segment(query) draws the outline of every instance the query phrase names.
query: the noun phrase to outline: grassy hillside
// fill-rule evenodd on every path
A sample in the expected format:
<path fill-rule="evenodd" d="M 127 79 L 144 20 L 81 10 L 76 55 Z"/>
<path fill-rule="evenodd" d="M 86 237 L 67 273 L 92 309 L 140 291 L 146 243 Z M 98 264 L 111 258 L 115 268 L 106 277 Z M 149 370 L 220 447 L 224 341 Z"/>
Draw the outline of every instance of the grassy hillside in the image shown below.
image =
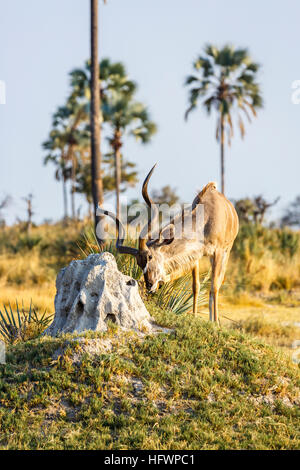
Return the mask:
<path fill-rule="evenodd" d="M 148 303 L 148 308 L 159 323 L 173 329 L 172 333 L 142 338 L 132 333 L 120 333 L 113 324 L 106 334 L 89 334 L 86 345 L 69 337 L 54 339 L 45 338 L 11 346 L 7 356 L 7 364 L 0 367 L 0 448 L 5 449 L 245 449 L 300 449 L 300 399 L 299 392 L 300 378 L 299 369 L 282 354 L 240 332 L 217 327 L 197 317 L 188 314 L 177 316 L 171 313 L 165 313 Z M 101 349 L 96 356 L 87 355 L 84 351 L 94 345 Z"/>
<path fill-rule="evenodd" d="M 252 225 L 242 225 L 231 255 L 224 285 L 221 290 L 220 307 L 222 324 L 234 326 L 264 340 L 268 343 L 280 347 L 292 355 L 291 344 L 300 338 L 298 326 L 300 315 L 300 288 L 299 284 L 300 258 L 299 233 L 283 229 L 271 229 Z M 27 308 L 32 300 L 36 309 L 42 312 L 46 309 L 49 314 L 54 312 L 55 281 L 57 272 L 72 260 L 83 256 L 78 244 L 85 250 L 89 251 L 97 248 L 93 243 L 93 237 L 89 236 L 89 242 L 84 237 L 84 232 L 90 234 L 88 223 L 79 222 L 71 223 L 66 227 L 61 224 L 49 224 L 33 227 L 31 235 L 27 236 L 24 224 L 18 224 L 12 227 L 0 228 L 0 306 L 11 304 L 15 309 L 15 298 L 21 304 L 22 300 Z M 208 319 L 207 306 L 202 302 L 201 314 L 203 319 Z M 202 270 L 205 274 L 210 267 L 209 260 L 203 259 Z M 126 256 L 127 261 L 135 262 L 132 258 Z M 204 293 L 203 301 L 208 299 L 208 295 Z"/>

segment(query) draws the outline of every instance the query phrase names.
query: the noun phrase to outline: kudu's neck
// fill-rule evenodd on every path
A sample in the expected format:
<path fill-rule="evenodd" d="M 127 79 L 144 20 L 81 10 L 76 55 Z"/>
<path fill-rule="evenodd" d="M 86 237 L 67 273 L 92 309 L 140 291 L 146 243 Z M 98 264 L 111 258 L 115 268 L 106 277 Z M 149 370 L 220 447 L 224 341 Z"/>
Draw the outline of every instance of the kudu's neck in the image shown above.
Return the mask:
<path fill-rule="evenodd" d="M 191 270 L 195 265 L 198 261 L 202 254 L 198 243 L 194 243 L 191 241 L 187 244 L 185 240 L 177 240 L 175 239 L 171 245 L 167 245 L 161 248 L 161 252 L 163 259 L 164 270 L 167 276 L 171 278 L 168 280 L 173 280 L 177 279 L 185 274 Z"/>

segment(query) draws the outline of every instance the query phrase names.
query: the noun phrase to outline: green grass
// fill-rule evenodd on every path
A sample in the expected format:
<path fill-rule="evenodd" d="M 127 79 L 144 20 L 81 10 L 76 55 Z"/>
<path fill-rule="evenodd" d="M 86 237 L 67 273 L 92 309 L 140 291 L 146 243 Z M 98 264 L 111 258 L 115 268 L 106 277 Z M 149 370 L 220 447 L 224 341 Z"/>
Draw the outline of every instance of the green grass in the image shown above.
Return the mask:
<path fill-rule="evenodd" d="M 71 358 L 80 351 L 81 345 L 69 336 L 57 339 L 45 338 L 10 346 L 7 355 L 7 364 L 0 367 L 0 449 L 296 449 L 300 449 L 299 370 L 284 355 L 240 332 L 217 327 L 191 314 L 177 315 L 163 312 L 148 302 L 147 307 L 159 323 L 174 330 L 171 334 L 160 334 L 142 339 L 133 333 L 119 332 L 114 324 L 106 334 L 87 334 L 89 338 L 109 338 L 112 343 L 112 350 L 94 357 L 83 355 L 79 364 Z M 52 354 L 64 344 L 68 345 L 56 359 Z"/>

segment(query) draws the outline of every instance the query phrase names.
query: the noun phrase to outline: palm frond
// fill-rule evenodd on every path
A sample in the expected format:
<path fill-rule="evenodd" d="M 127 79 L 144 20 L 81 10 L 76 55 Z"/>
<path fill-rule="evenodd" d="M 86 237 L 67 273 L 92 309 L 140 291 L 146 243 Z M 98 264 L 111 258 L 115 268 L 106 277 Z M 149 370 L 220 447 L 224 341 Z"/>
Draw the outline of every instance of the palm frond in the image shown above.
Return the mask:
<path fill-rule="evenodd" d="M 233 118 L 236 112 L 240 129 L 243 136 L 245 135 L 245 129 L 244 124 L 240 125 L 240 119 L 238 116 L 238 107 L 244 112 L 250 123 L 251 121 L 250 115 L 256 116 L 256 110 L 263 105 L 259 84 L 256 81 L 256 76 L 260 66 L 258 63 L 252 61 L 246 48 L 235 48 L 231 45 L 227 44 L 220 49 L 210 43 L 204 47 L 204 54 L 200 55 L 193 65 L 194 73 L 188 76 L 185 81 L 185 86 L 188 86 L 189 90 L 188 100 L 189 106 L 185 114 L 186 121 L 191 111 L 195 110 L 198 105 L 203 106 L 209 115 L 214 107 L 218 114 L 224 118 L 225 128 L 225 134 L 229 144 L 234 134 L 234 129 Z M 220 131 L 218 123 L 216 130 L 216 138 L 219 140 Z"/>
<path fill-rule="evenodd" d="M 242 119 L 240 115 L 238 115 L 238 124 L 240 129 L 241 137 L 244 138 L 245 134 L 245 127 Z"/>
<path fill-rule="evenodd" d="M 177 314 L 184 314 L 192 311 L 193 305 L 193 296 L 191 280 L 191 275 L 187 274 L 179 279 L 163 284 L 156 294 L 154 294 L 154 299 L 158 306 L 164 310 L 169 310 Z M 200 288 L 197 306 L 198 312 L 201 307 L 202 309 L 207 300 L 207 296 L 208 282 L 209 274 L 203 276 Z"/>

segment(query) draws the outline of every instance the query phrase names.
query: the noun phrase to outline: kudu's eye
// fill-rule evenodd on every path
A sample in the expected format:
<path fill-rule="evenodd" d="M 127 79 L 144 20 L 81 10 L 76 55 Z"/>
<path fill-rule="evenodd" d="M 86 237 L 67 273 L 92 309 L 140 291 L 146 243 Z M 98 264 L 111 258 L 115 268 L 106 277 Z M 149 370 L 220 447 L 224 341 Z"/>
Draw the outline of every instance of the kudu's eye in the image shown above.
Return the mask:
<path fill-rule="evenodd" d="M 147 259 L 152 260 L 152 255 L 149 255 L 149 258 Z"/>

